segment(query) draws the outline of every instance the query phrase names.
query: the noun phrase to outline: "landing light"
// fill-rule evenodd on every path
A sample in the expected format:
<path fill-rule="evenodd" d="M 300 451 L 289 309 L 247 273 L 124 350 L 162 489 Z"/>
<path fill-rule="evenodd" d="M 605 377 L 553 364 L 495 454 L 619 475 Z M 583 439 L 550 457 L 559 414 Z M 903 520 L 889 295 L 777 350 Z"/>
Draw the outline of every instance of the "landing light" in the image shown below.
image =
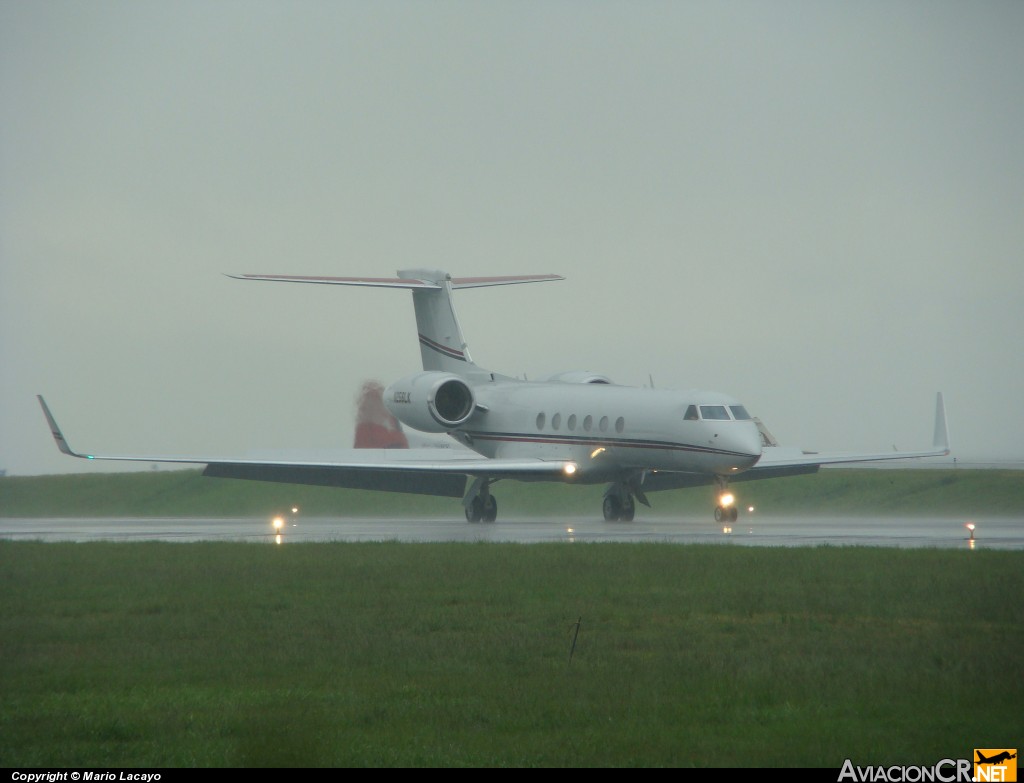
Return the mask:
<path fill-rule="evenodd" d="M 719 498 L 719 502 L 722 507 L 728 507 L 733 505 L 735 498 L 733 494 L 727 492 L 721 494 Z"/>
<path fill-rule="evenodd" d="M 577 469 L 577 465 L 573 462 L 569 462 L 563 467 L 563 471 L 566 476 L 572 476 L 576 473 Z"/>
<path fill-rule="evenodd" d="M 284 526 L 284 520 L 281 516 L 276 516 L 272 521 L 272 525 L 275 531 L 279 533 Z"/>

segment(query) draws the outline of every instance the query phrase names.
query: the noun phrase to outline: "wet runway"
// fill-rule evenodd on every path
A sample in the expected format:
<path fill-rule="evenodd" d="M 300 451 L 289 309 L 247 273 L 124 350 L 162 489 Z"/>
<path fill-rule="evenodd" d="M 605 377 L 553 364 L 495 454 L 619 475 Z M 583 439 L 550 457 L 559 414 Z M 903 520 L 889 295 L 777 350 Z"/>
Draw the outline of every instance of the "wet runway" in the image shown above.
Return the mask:
<path fill-rule="evenodd" d="M 850 546 L 1024 550 L 1024 519 L 1012 517 L 947 518 L 925 517 L 771 517 L 751 515 L 727 527 L 704 518 L 655 518 L 616 523 L 584 517 L 573 519 L 510 518 L 491 523 L 471 524 L 460 518 L 306 518 L 299 514 L 286 518 L 280 532 L 275 531 L 271 518 L 162 518 L 31 519 L 0 518 L 0 539 L 51 541 L 243 541 L 276 544 L 337 541 L 470 542 L 481 541 L 527 543 L 656 542 L 670 544 L 710 544 L 789 547 Z"/>

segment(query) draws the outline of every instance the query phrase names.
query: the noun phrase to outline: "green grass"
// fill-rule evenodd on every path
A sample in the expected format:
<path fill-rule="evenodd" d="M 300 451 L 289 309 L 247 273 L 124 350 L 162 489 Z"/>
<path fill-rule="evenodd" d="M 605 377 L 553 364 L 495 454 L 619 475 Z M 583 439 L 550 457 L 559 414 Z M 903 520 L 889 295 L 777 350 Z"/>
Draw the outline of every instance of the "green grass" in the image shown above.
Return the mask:
<path fill-rule="evenodd" d="M 838 769 L 846 757 L 861 765 L 921 764 L 969 756 L 974 747 L 1017 747 L 1022 733 L 1024 552 L 825 548 L 779 548 L 646 544 L 404 544 L 52 543 L 0 541 L 0 765 L 8 767 L 822 767 Z M 299 504 L 306 515 L 460 515 L 458 500 L 202 478 L 196 470 L 146 473 L 0 478 L 0 516 L 241 516 Z M 1024 514 L 1024 472 L 964 470 L 828 470 L 812 476 L 735 484 L 737 495 L 764 513 L 839 513 Z M 502 514 L 599 514 L 602 487 L 499 483 Z M 710 513 L 710 488 L 652 494 L 656 515 Z M 574 653 L 569 659 L 576 619 L 582 620 Z"/>
<path fill-rule="evenodd" d="M 0 767 L 316 767 L 840 767 L 846 757 L 861 765 L 922 764 L 970 756 L 973 747 L 1018 747 L 1022 733 L 1024 552 L 856 548 L 772 548 L 645 544 L 416 544 L 52 543 L 0 541 Z M 569 658 L 576 619 L 581 621 L 574 654 Z"/>
<path fill-rule="evenodd" d="M 106 473 L 0 478 L 0 516 L 15 517 L 50 516 L 245 516 L 299 505 L 307 515 L 328 516 L 395 515 L 457 517 L 462 513 L 457 499 L 207 478 L 195 470 L 116 474 Z M 754 504 L 762 513 L 896 513 L 952 515 L 994 514 L 1024 516 L 1024 471 L 949 469 L 924 470 L 830 469 L 813 475 L 735 483 L 733 489 L 742 505 Z M 599 516 L 604 487 L 498 482 L 493 489 L 499 500 L 501 516 L 538 514 Z M 714 504 L 712 487 L 651 493 L 652 509 L 638 508 L 639 516 L 709 514 Z"/>

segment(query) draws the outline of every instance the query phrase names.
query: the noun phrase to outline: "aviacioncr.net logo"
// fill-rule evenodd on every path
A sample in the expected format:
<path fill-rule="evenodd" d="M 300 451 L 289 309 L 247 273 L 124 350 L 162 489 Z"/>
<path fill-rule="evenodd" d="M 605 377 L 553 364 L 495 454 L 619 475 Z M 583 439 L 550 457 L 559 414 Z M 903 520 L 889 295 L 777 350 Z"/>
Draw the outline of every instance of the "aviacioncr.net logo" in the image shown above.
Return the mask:
<path fill-rule="evenodd" d="M 931 767 L 896 765 L 855 766 L 849 758 L 843 764 L 838 779 L 838 783 L 971 783 L 972 761 L 965 759 L 942 759 Z"/>
<path fill-rule="evenodd" d="M 972 780 L 981 783 L 1014 783 L 1017 779 L 1017 750 L 1001 748 L 993 749 L 976 749 L 974 751 L 974 772 Z"/>

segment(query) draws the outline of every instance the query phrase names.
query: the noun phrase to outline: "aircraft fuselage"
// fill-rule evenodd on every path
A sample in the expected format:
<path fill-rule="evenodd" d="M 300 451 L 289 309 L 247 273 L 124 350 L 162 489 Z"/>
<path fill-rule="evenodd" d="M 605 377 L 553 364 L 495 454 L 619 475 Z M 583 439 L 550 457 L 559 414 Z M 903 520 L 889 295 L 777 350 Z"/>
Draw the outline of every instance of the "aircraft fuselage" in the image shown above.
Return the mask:
<path fill-rule="evenodd" d="M 449 431 L 453 438 L 488 458 L 534 458 L 575 461 L 579 470 L 572 480 L 584 483 L 613 480 L 624 472 L 639 470 L 663 470 L 730 475 L 754 465 L 761 455 L 761 437 L 755 423 L 749 419 L 738 420 L 728 412 L 740 407 L 736 399 L 716 392 L 663 390 L 594 383 L 536 382 L 512 380 L 499 380 L 471 385 L 475 409 L 467 421 Z M 708 410 L 707 405 L 725 413 L 725 419 L 686 419 L 687 412 Z M 400 419 L 407 403 L 392 404 L 393 413 Z"/>

